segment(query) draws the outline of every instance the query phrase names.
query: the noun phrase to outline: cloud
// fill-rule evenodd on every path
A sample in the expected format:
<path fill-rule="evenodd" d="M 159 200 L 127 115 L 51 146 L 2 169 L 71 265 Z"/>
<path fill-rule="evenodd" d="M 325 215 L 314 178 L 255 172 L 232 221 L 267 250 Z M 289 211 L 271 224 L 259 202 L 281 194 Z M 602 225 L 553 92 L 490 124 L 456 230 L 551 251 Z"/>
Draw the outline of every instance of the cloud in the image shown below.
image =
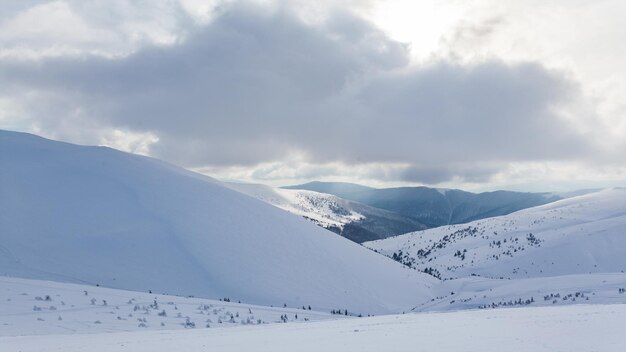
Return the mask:
<path fill-rule="evenodd" d="M 581 98 L 576 83 L 560 72 L 549 70 L 538 63 L 508 64 L 494 59 L 470 63 L 436 60 L 416 66 L 410 65 L 408 45 L 393 40 L 371 23 L 346 11 L 333 11 L 323 21 L 305 22 L 288 7 L 240 4 L 223 5 L 210 22 L 187 28 L 184 39 L 168 45 L 149 45 L 123 57 L 104 57 L 96 55 L 50 57 L 37 61 L 8 58 L 0 60 L 0 97 L 19 105 L 24 126 L 64 139 L 85 142 L 101 132 L 100 143 L 116 138 L 116 145 L 139 145 L 142 152 L 193 168 L 233 168 L 285 162 L 296 153 L 302 162 L 318 166 L 324 175 L 341 168 L 322 166 L 331 164 L 346 167 L 377 165 L 364 172 L 380 179 L 430 183 L 439 183 L 457 179 L 483 183 L 511 162 L 579 159 L 594 151 L 594 145 L 561 115 L 573 101 Z M 275 177 L 280 171 L 258 169 L 255 178 Z M 132 135 L 131 144 L 118 139 Z"/>
<path fill-rule="evenodd" d="M 509 65 L 495 60 L 463 65 L 446 62 L 438 62 L 416 68 L 410 72 L 386 76 L 370 84 L 359 96 L 360 100 L 372 110 L 375 117 L 365 133 L 372 135 L 377 132 L 388 136 L 387 148 L 369 150 L 371 155 L 379 155 L 380 160 L 398 157 L 415 162 L 426 163 L 476 161 L 546 160 L 579 157 L 592 150 L 592 145 L 559 113 L 559 108 L 567 106 L 578 98 L 576 85 L 558 72 L 550 71 L 535 63 Z"/>
<path fill-rule="evenodd" d="M 0 9 L 0 57 L 37 59 L 49 57 L 70 56 L 78 57 L 86 54 L 107 57 L 125 56 L 147 45 L 164 45 L 176 42 L 194 22 L 193 15 L 178 1 L 151 1 L 148 7 L 144 2 L 129 2 L 125 0 L 110 0 L 105 2 L 93 0 L 28 0 L 9 2 Z"/>
<path fill-rule="evenodd" d="M 463 182 L 476 183 L 484 183 L 490 180 L 491 177 L 503 169 L 503 165 L 475 165 L 471 166 L 467 165 L 430 165 L 428 166 L 411 166 L 399 171 L 390 181 L 394 181 L 415 182 L 429 184 L 436 184 L 453 180 L 457 177 L 461 177 Z"/>

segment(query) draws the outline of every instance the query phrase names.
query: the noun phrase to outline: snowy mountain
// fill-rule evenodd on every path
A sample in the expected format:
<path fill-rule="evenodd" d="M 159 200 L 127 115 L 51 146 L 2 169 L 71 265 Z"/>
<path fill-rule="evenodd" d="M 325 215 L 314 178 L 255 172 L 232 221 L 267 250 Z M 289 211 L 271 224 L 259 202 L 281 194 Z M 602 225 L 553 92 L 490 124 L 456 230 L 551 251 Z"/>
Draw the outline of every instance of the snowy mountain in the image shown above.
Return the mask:
<path fill-rule="evenodd" d="M 521 209 L 561 199 L 561 195 L 546 193 L 525 193 L 501 191 L 476 194 L 464 191 L 418 187 L 379 189 L 353 184 L 337 182 L 312 182 L 305 185 L 276 188 L 259 184 L 233 183 L 224 183 L 228 187 L 266 202 L 312 221 L 320 226 L 358 243 L 366 242 L 452 223 L 464 223 L 474 219 L 506 214 Z"/>
<path fill-rule="evenodd" d="M 442 278 L 460 278 L 474 276 L 509 279 L 549 277 L 568 275 L 602 273 L 623 273 L 626 269 L 623 251 L 626 246 L 626 189 L 616 188 L 583 195 L 520 211 L 509 215 L 475 221 L 467 224 L 448 226 L 407 234 L 378 241 L 368 242 L 364 245 L 421 271 L 425 271 Z"/>
<path fill-rule="evenodd" d="M 257 185 L 226 185 L 210 178 L 152 159 L 100 147 L 86 147 L 51 141 L 28 134 L 0 131 L 0 276 L 0 325 L 0 350 L 41 351 L 125 350 L 144 351 L 216 348 L 222 350 L 332 350 L 344 345 L 359 350 L 415 350 L 415 346 L 438 350 L 512 350 L 622 351 L 625 343 L 620 334 L 626 304 L 626 277 L 622 250 L 626 244 L 626 189 L 611 189 L 567 199 L 502 216 L 411 233 L 363 244 L 406 265 L 405 266 L 323 229 L 302 217 L 327 227 L 346 227 L 377 215 L 390 218 L 388 212 L 326 194 L 307 191 L 280 190 Z M 359 318 L 355 316 L 390 312 L 409 313 Z"/>
<path fill-rule="evenodd" d="M 294 189 L 307 190 L 331 194 L 349 200 L 362 203 L 373 207 L 387 210 L 412 219 L 429 227 L 435 227 L 452 224 L 464 223 L 480 219 L 508 214 L 523 209 L 549 203 L 564 198 L 560 195 L 551 193 L 533 193 L 502 191 L 475 193 L 452 189 L 443 189 L 424 187 L 406 187 L 377 189 L 354 184 L 337 182 L 313 182 L 301 185 L 285 187 L 285 189 Z"/>
<path fill-rule="evenodd" d="M 120 152 L 109 148 L 80 146 L 51 141 L 28 134 L 0 130 L 0 275 L 102 285 L 107 287 L 211 298 L 227 297 L 247 303 L 296 307 L 311 305 L 316 310 L 344 309 L 361 314 L 399 311 L 428 299 L 436 279 L 405 267 L 298 217 L 228 188 L 209 178 L 154 159 Z"/>
<path fill-rule="evenodd" d="M 426 228 L 426 226 L 408 217 L 392 212 L 372 207 L 356 202 L 346 200 L 330 194 L 301 190 L 282 189 L 259 184 L 233 183 L 223 183 L 228 187 L 266 202 L 280 208 L 303 217 L 321 226 L 353 241 L 359 243 L 375 240 Z"/>

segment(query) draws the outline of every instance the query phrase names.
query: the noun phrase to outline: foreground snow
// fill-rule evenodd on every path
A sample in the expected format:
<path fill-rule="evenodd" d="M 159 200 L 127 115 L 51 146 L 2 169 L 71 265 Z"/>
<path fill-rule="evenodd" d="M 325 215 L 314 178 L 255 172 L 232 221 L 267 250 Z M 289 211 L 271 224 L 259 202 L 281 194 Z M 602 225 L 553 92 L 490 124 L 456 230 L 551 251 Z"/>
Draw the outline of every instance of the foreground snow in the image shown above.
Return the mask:
<path fill-rule="evenodd" d="M 36 335 L 117 332 L 121 331 L 186 329 L 195 328 L 200 329 L 249 325 L 260 325 L 289 322 L 298 322 L 346 318 L 340 315 L 332 315 L 328 312 L 320 312 L 304 307 L 271 307 L 190 297 L 182 297 L 113 289 L 84 285 L 4 277 L 0 277 L 0 336 Z"/>
<path fill-rule="evenodd" d="M 570 351 L 623 351 L 626 347 L 626 338 L 623 334 L 623 327 L 626 322 L 626 305 L 580 305 L 578 306 L 507 309 L 487 311 L 464 311 L 448 313 L 424 313 L 303 323 L 294 323 L 228 328 L 90 334 L 0 337 L 0 350 L 29 352 L 42 351 L 136 351 L 245 351 L 456 351 L 508 352 L 521 351 Z"/>
<path fill-rule="evenodd" d="M 348 317 L 299 308 L 268 307 L 188 297 L 178 297 L 46 281 L 0 277 L 0 351 L 191 351 L 208 350 L 233 351 L 417 351 L 620 351 L 626 348 L 626 340 L 621 331 L 626 321 L 626 304 L 582 305 L 455 311 L 447 313 L 416 313 L 365 318 Z M 491 297 L 523 294 L 524 280 L 515 280 L 497 287 L 487 279 L 475 278 L 475 282 L 465 282 L 464 296 L 474 292 L 489 293 Z M 591 300 L 579 299 L 579 303 L 617 302 L 625 296 L 616 289 L 625 277 L 602 275 L 596 277 L 595 285 L 605 288 L 589 294 Z M 572 283 L 591 284 L 589 278 L 559 278 L 547 287 L 568 291 Z M 468 308 L 439 300 L 422 309 Z M 572 297 L 558 304 L 572 304 Z M 530 283 L 531 287 L 540 288 L 541 283 Z M 542 300 L 538 304 L 553 304 Z"/>

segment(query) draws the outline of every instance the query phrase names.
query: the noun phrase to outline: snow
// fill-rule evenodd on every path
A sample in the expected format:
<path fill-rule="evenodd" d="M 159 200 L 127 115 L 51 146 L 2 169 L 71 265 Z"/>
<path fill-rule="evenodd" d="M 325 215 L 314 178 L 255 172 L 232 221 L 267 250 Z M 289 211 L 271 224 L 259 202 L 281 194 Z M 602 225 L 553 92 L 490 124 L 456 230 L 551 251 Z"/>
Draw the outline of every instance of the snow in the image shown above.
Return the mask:
<path fill-rule="evenodd" d="M 109 148 L 80 146 L 51 141 L 28 134 L 0 130 L 0 275 L 88 284 L 139 291 L 208 298 L 226 297 L 251 304 L 282 306 L 310 305 L 318 310 L 345 309 L 360 314 L 400 312 L 428 299 L 437 280 L 403 266 L 289 213 L 225 187 L 215 180 L 154 159 L 120 152 Z"/>
<path fill-rule="evenodd" d="M 302 217 L 320 226 L 355 242 L 360 243 L 425 228 L 426 226 L 407 216 L 397 213 L 373 207 L 357 202 L 344 199 L 334 195 L 315 191 L 285 188 L 275 188 L 259 184 L 233 183 L 224 183 L 225 186 Z"/>
<path fill-rule="evenodd" d="M 0 351 L 42 352 L 47 351 L 132 351 L 136 352 L 181 351 L 347 351 L 482 351 L 486 352 L 547 351 L 623 351 L 626 346 L 623 327 L 626 322 L 626 305 L 587 305 L 509 309 L 459 311 L 444 313 L 417 313 L 359 318 L 343 318 L 315 312 L 262 307 L 186 298 L 149 295 L 142 293 L 29 280 L 1 279 L 2 312 L 0 316 Z M 240 314 L 238 321 L 249 314 L 249 308 L 256 317 L 275 322 L 270 324 L 211 323 L 209 329 L 201 325 L 202 319 L 216 319 L 216 315 Z M 148 316 L 143 310 L 135 311 L 125 302 L 133 297 L 140 306 L 151 303 L 155 297 L 168 313 L 167 317 L 159 317 L 154 309 Z M 55 311 L 32 311 L 31 305 L 54 305 L 60 307 Z M 108 306 L 90 306 L 89 297 L 109 300 Z M 197 324 L 195 328 L 183 328 L 184 315 L 190 315 Z M 167 302 L 172 302 L 184 313 L 181 319 L 170 313 L 175 312 Z M 36 294 L 51 294 L 52 302 L 34 300 Z M 147 327 L 137 327 L 136 317 L 147 318 Z M 290 315 L 289 323 L 278 323 L 277 315 Z M 115 319 L 121 313 L 134 315 L 123 322 Z M 197 307 L 203 304 L 211 305 L 204 316 Z M 160 327 L 159 321 L 166 321 L 166 327 Z M 21 313 L 19 306 L 31 311 Z M 60 306 L 60 300 L 66 300 L 66 306 Z M 297 312 L 298 321 L 290 317 Z M 89 296 L 84 296 L 83 289 L 88 290 Z M 312 320 L 303 322 L 305 316 Z M 6 302 L 7 296 L 14 301 Z"/>
<path fill-rule="evenodd" d="M 311 191 L 303 190 L 287 189 L 277 188 L 259 184 L 233 183 L 224 183 L 225 186 L 263 201 L 294 214 L 304 217 L 312 221 L 325 228 L 335 227 L 342 228 L 346 224 L 363 219 L 364 215 L 354 211 L 350 207 L 349 202 L 333 195 Z"/>
<path fill-rule="evenodd" d="M 519 279 L 492 279 L 480 277 L 472 277 L 443 281 L 436 289 L 436 297 L 429 302 L 416 306 L 412 311 L 442 311 L 466 309 L 484 309 L 535 306 L 558 306 L 580 304 L 626 304 L 626 292 L 619 289 L 626 289 L 626 273 L 606 273 L 604 274 L 585 274 Z"/>
<path fill-rule="evenodd" d="M 527 278 L 598 273 L 623 273 L 626 269 L 626 262 L 623 258 L 623 250 L 626 246 L 626 189 L 616 188 L 587 194 L 524 210 L 504 216 L 476 221 L 466 224 L 447 226 L 403 235 L 378 241 L 363 243 L 368 247 L 388 256 L 395 254 L 403 262 L 419 270 L 434 268 L 443 279 L 460 278 L 476 275 L 492 278 Z"/>
<path fill-rule="evenodd" d="M 287 321 L 298 322 L 345 318 L 343 316 L 296 307 L 269 307 L 190 297 L 180 297 L 83 285 L 4 277 L 0 277 L 0 336 L 106 333 L 124 331 L 167 330 L 191 328 L 191 323 L 196 328 L 211 328 L 282 323 L 281 316 L 286 315 Z M 190 324 L 185 325 L 188 317 Z"/>
<path fill-rule="evenodd" d="M 280 190 L 256 185 L 225 186 L 216 180 L 152 159 L 100 147 L 85 147 L 50 141 L 30 135 L 0 130 L 0 276 L 0 351 L 151 351 L 194 350 L 317 351 L 321 350 L 396 351 L 624 351 L 626 342 L 621 330 L 626 321 L 626 263 L 622 257 L 626 242 L 626 189 L 611 189 L 582 195 L 504 216 L 422 231 L 366 243 L 370 250 L 337 236 L 290 212 L 336 227 L 362 215 L 348 211 L 336 197 L 307 191 Z M 328 314 L 333 309 L 349 309 L 350 316 Z M 440 281 L 419 271 L 427 269 L 444 278 Z M 399 313 L 403 314 L 359 318 L 355 315 Z M 405 267 L 373 250 L 401 261 Z"/>

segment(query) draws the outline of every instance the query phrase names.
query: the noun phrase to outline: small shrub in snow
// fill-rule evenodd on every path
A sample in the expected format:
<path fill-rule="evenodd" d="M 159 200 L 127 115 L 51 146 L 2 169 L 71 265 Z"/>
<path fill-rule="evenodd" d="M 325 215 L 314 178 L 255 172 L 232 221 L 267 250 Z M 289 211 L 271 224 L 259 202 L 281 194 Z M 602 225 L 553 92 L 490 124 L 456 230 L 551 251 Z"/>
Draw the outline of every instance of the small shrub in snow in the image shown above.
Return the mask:
<path fill-rule="evenodd" d="M 183 325 L 186 328 L 195 328 L 195 323 L 191 321 L 189 317 L 186 317 L 186 319 Z"/>

